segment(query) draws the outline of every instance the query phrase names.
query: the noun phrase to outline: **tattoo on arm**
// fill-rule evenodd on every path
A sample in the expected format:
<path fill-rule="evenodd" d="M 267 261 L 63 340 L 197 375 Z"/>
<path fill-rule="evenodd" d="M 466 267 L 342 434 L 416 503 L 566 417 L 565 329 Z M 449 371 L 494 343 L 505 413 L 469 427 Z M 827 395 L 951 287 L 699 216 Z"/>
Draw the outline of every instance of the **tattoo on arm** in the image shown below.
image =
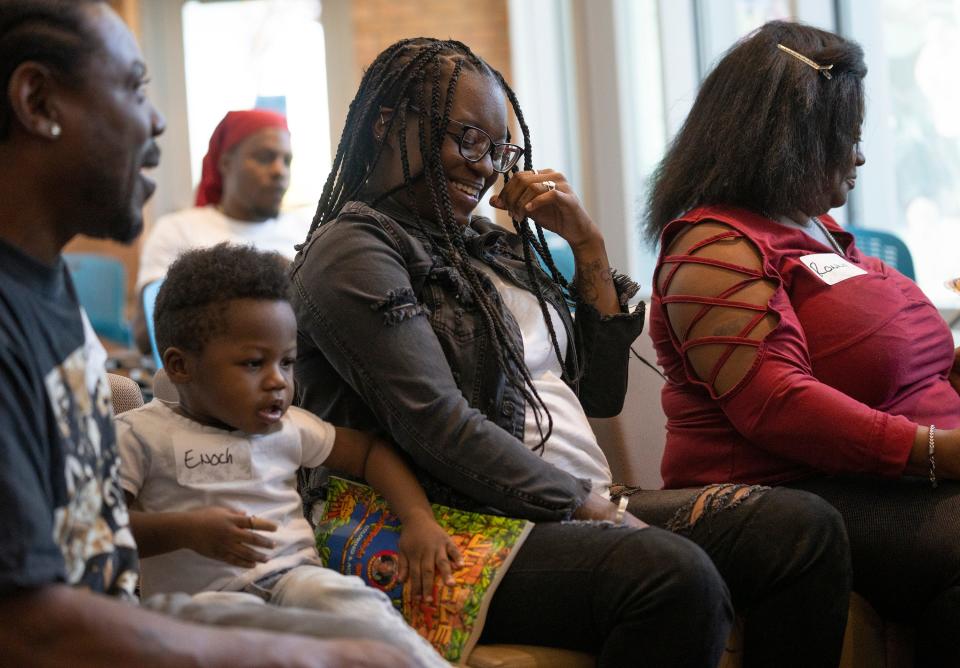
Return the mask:
<path fill-rule="evenodd" d="M 606 283 L 612 282 L 612 273 L 610 268 L 604 264 L 600 259 L 585 263 L 577 263 L 576 268 L 576 286 L 582 299 L 587 303 L 594 303 L 599 299 L 601 290 Z"/>

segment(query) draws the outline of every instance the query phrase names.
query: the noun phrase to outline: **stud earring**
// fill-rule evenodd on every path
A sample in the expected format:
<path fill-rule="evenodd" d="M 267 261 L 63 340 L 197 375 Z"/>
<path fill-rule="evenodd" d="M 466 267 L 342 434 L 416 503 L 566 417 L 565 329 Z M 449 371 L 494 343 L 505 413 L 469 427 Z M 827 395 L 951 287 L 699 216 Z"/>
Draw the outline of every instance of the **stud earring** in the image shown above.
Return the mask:
<path fill-rule="evenodd" d="M 49 129 L 50 136 L 54 138 L 58 138 L 62 133 L 62 127 L 56 122 L 51 122 Z"/>

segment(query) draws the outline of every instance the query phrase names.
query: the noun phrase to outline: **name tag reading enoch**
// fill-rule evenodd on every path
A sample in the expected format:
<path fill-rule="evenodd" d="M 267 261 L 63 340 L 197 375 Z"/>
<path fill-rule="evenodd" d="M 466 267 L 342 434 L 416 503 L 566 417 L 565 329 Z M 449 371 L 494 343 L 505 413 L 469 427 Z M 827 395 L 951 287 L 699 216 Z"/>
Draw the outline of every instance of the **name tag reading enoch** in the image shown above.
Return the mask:
<path fill-rule="evenodd" d="M 176 459 L 177 480 L 181 484 L 188 485 L 225 483 L 235 481 L 250 480 L 252 476 L 252 460 L 250 443 L 240 440 L 226 444 L 220 442 L 213 444 L 205 443 L 203 438 L 192 437 L 184 440 L 174 439 L 174 455 Z"/>
<path fill-rule="evenodd" d="M 866 274 L 866 271 L 858 267 L 836 253 L 820 253 L 803 256 L 798 259 L 813 273 L 828 285 L 833 285 L 853 277 Z"/>

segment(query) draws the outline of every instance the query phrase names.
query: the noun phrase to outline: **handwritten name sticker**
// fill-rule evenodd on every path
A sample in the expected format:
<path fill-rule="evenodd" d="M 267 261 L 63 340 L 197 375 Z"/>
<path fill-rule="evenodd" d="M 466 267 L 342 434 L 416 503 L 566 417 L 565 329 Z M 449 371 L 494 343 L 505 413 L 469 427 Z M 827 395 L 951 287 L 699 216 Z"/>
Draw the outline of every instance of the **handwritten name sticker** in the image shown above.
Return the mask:
<path fill-rule="evenodd" d="M 174 439 L 174 455 L 176 459 L 177 479 L 180 484 L 189 485 L 225 483 L 235 481 L 248 480 L 252 479 L 252 460 L 250 443 L 239 439 L 226 444 L 219 442 L 215 444 L 204 443 L 202 439 L 192 437 L 184 440 Z"/>
<path fill-rule="evenodd" d="M 858 276 L 868 273 L 835 253 L 819 253 L 800 257 L 800 261 L 814 274 L 829 285 L 834 285 L 840 282 Z"/>

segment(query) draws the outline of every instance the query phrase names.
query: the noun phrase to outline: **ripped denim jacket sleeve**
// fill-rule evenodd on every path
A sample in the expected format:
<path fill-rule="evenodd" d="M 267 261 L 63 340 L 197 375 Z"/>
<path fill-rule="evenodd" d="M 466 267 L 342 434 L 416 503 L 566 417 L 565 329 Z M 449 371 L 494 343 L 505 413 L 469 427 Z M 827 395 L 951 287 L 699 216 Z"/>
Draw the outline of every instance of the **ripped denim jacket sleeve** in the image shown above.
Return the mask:
<path fill-rule="evenodd" d="M 428 277 L 432 263 L 428 254 L 409 245 L 410 239 L 365 216 L 344 216 L 321 227 L 296 260 L 293 271 L 293 300 L 299 327 L 297 375 L 301 405 L 332 422 L 360 428 L 378 427 L 408 455 L 422 480 L 424 473 L 480 505 L 534 521 L 568 519 L 590 491 L 590 482 L 578 479 L 547 463 L 467 401 L 455 379 L 444 350 L 430 322 L 430 304 L 418 301 L 419 288 Z"/>
<path fill-rule="evenodd" d="M 578 346 L 576 350 L 583 368 L 579 384 L 575 389 L 586 414 L 591 417 L 602 418 L 613 417 L 621 412 L 627 388 L 630 346 L 641 333 L 644 325 L 645 305 L 641 300 L 631 311 L 626 303 L 639 291 L 639 286 L 625 275 L 614 272 L 615 285 L 621 305 L 621 313 L 603 316 L 590 305 L 577 300 L 573 342 Z M 567 359 L 571 359 L 572 352 L 568 352 Z"/>

